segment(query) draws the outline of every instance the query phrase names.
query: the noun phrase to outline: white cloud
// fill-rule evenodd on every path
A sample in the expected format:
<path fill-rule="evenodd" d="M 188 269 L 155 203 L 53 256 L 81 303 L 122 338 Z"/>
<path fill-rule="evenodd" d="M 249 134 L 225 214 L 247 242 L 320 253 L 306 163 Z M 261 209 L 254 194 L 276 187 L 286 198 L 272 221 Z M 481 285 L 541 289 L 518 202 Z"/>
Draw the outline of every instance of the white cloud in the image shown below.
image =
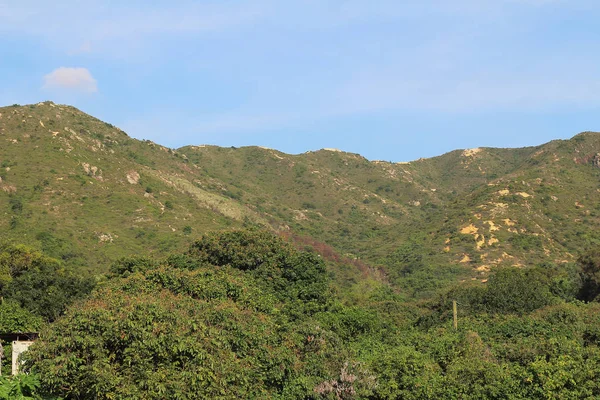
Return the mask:
<path fill-rule="evenodd" d="M 44 82 L 43 89 L 66 89 L 80 92 L 93 93 L 97 91 L 97 83 L 91 74 L 90 71 L 84 68 L 61 67 L 44 76 Z"/>

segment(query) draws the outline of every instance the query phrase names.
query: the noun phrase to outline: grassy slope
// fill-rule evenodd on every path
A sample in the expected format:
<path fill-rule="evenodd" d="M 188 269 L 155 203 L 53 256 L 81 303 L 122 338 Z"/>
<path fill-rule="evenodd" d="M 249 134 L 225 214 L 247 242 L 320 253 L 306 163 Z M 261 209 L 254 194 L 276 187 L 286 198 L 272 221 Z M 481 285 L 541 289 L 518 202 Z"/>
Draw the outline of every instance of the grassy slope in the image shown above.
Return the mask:
<path fill-rule="evenodd" d="M 190 146 L 178 150 L 202 168 L 203 173 L 225 184 L 229 194 L 267 216 L 274 226 L 313 237 L 333 245 L 345 253 L 374 262 L 386 263 L 386 257 L 404 243 L 415 242 L 422 245 L 428 263 L 443 266 L 459 264 L 470 267 L 474 276 L 484 279 L 488 270 L 495 265 L 523 265 L 572 261 L 584 247 L 600 243 L 596 230 L 600 201 L 597 196 L 600 168 L 593 165 L 593 158 L 600 150 L 600 133 L 583 133 L 568 141 L 555 141 L 541 146 L 519 149 L 475 149 L 451 152 L 442 156 L 408 163 L 370 162 L 359 155 L 326 151 L 311 152 L 295 156 L 255 147 L 225 149 L 211 146 L 199 147 Z"/>
<path fill-rule="evenodd" d="M 163 253 L 184 246 L 189 237 L 184 231 L 185 226 L 207 229 L 235 225 L 235 220 L 201 206 L 194 196 L 176 185 L 177 179 L 189 177 L 190 168 L 182 157 L 167 149 L 152 143 L 133 140 L 119 130 L 70 107 L 45 103 L 34 106 L 2 108 L 0 122 L 0 154 L 1 176 L 0 209 L 2 213 L 2 238 L 35 244 L 54 255 L 74 263 L 87 265 L 95 269 L 118 257 L 131 254 Z"/>
<path fill-rule="evenodd" d="M 484 278 L 487 270 L 494 265 L 523 265 L 532 263 L 571 261 L 582 247 L 600 242 L 596 231 L 600 201 L 597 194 L 600 168 L 593 166 L 594 156 L 600 152 L 600 133 L 583 133 L 568 141 L 556 141 L 540 146 L 521 149 L 472 149 L 407 163 L 370 162 L 359 155 L 325 150 L 294 155 L 257 147 L 223 148 L 212 146 L 188 146 L 175 151 L 147 141 L 133 140 L 120 130 L 68 106 L 43 103 L 30 106 L 0 108 L 0 208 L 3 239 L 32 243 L 73 264 L 87 265 L 92 270 L 102 269 L 109 261 L 126 254 L 164 253 L 183 247 L 200 232 L 254 223 L 324 242 L 350 258 L 360 258 L 374 264 L 389 264 L 387 257 L 408 242 L 416 245 L 427 263 L 442 268 L 460 264 L 475 277 Z M 346 279 L 356 279 L 358 275 L 346 272 Z"/>

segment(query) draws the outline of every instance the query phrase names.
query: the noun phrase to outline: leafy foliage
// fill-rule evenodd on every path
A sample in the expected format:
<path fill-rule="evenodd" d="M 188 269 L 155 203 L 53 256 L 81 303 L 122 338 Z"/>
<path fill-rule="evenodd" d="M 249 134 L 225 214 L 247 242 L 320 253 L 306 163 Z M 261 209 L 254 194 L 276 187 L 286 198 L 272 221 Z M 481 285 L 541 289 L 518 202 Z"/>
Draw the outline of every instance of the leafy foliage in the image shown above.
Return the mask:
<path fill-rule="evenodd" d="M 239 230 L 208 234 L 192 244 L 189 253 L 191 257 L 201 264 L 210 264 L 220 266 L 227 266 L 247 272 L 254 277 L 267 289 L 271 291 L 280 301 L 284 301 L 287 312 L 298 317 L 325 309 L 330 299 L 330 294 L 325 264 L 319 255 L 311 252 L 298 252 L 291 245 L 269 232 L 262 230 Z"/>
<path fill-rule="evenodd" d="M 21 332 L 37 332 L 43 325 L 44 321 L 42 317 L 31 312 L 21 307 L 18 302 L 11 300 L 4 300 L 0 305 L 0 332 L 10 333 Z"/>
<path fill-rule="evenodd" d="M 36 375 L 30 374 L 28 375 L 24 374 L 20 374 L 10 378 L 0 376 L 0 400 L 49 400 L 56 399 L 53 397 L 47 397 L 39 395 L 40 383 Z"/>
<path fill-rule="evenodd" d="M 124 277 L 128 276 L 132 273 L 140 272 L 144 273 L 150 269 L 155 268 L 157 265 L 156 261 L 146 257 L 124 257 L 112 263 L 110 268 L 110 272 L 111 276 L 120 276 Z"/>
<path fill-rule="evenodd" d="M 322 261 L 298 252 L 280 239 L 261 231 L 223 233 L 203 239 L 193 246 L 188 257 L 197 258 L 196 263 L 174 263 L 180 259 L 169 258 L 171 265 L 153 265 L 144 259 L 130 259 L 113 266 L 113 271 L 122 273 L 99 290 L 89 301 L 73 308 L 68 315 L 52 324 L 26 355 L 28 368 L 39 375 L 45 389 L 51 394 L 84 398 L 157 398 L 265 398 L 291 395 L 306 396 L 320 381 L 330 378 L 330 371 L 341 368 L 343 351 L 331 348 L 336 335 L 321 331 L 311 323 L 291 323 L 288 319 L 298 317 L 300 310 L 312 310 L 311 305 L 326 294 L 327 283 Z M 223 260 L 227 254 L 237 261 L 215 266 L 206 264 L 204 259 Z M 285 281 L 293 288 L 284 295 L 281 284 L 263 281 L 267 277 Z M 253 258 L 244 253 L 251 243 L 256 254 L 265 249 L 264 257 Z M 313 296 L 310 280 L 324 286 L 324 292 Z M 223 250 L 227 237 L 243 238 Z M 298 380 L 306 369 L 310 370 L 311 380 Z M 253 269 L 238 267 L 247 263 L 252 260 Z M 296 305 L 291 308 L 287 306 L 288 301 Z"/>
<path fill-rule="evenodd" d="M 93 289 L 95 282 L 92 278 L 85 278 L 63 267 L 60 262 L 28 247 L 20 245 L 16 246 L 5 245 L 0 248 L 0 280 L 2 284 L 0 291 L 3 298 L 15 301 L 23 308 L 34 314 L 42 317 L 47 321 L 52 321 L 59 317 L 70 303 L 87 295 Z"/>
<path fill-rule="evenodd" d="M 530 268 L 501 268 L 492 275 L 487 285 L 472 283 L 454 288 L 434 302 L 411 305 L 392 291 L 380 289 L 360 304 L 343 304 L 329 291 L 320 307 L 312 308 L 316 297 L 303 295 L 303 287 L 311 293 L 313 283 L 328 283 L 319 258 L 310 252 L 298 251 L 280 239 L 262 230 L 219 232 L 197 240 L 186 254 L 172 255 L 161 262 L 135 257 L 113 264 L 113 277 L 87 301 L 72 306 L 66 316 L 43 329 L 42 337 L 25 355 L 26 369 L 38 375 L 44 394 L 82 399 L 243 398 L 315 399 L 438 399 L 442 398 L 501 399 L 594 398 L 600 396 L 600 303 L 584 304 L 575 298 L 582 283 L 573 267 L 567 265 Z M 451 299 L 459 299 L 459 329 L 451 328 Z"/>
<path fill-rule="evenodd" d="M 582 300 L 591 301 L 597 299 L 600 294 L 600 248 L 594 248 L 584 253 L 579 259 L 579 263 L 581 267 L 581 276 L 583 283 L 579 295 Z"/>
<path fill-rule="evenodd" d="M 484 298 L 485 305 L 491 312 L 512 313 L 527 313 L 551 304 L 553 302 L 552 295 L 549 289 L 549 284 L 545 280 L 545 276 L 540 270 L 532 269 L 505 268 L 498 271 L 490 278 Z"/>

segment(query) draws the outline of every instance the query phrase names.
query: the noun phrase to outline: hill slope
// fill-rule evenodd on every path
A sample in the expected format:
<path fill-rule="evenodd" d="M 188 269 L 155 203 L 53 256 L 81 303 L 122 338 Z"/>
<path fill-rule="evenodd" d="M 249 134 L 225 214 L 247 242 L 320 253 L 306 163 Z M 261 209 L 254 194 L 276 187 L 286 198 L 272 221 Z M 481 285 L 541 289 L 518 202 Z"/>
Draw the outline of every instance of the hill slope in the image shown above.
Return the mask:
<path fill-rule="evenodd" d="M 210 230 L 257 224 L 281 232 L 324 249 L 323 242 L 351 259 L 357 258 L 385 267 L 391 280 L 398 279 L 425 265 L 443 270 L 452 269 L 483 279 L 493 265 L 522 265 L 571 261 L 583 247 L 600 242 L 597 229 L 600 209 L 600 133 L 587 132 L 570 139 L 522 149 L 481 149 L 459 150 L 437 157 L 406 163 L 371 162 L 359 155 L 327 150 L 291 155 L 260 147 L 226 148 L 211 146 L 189 146 L 176 150 L 128 137 L 125 133 L 74 108 L 49 102 L 0 108 L 0 206 L 2 230 L 1 239 L 33 244 L 73 265 L 87 266 L 91 271 L 102 271 L 112 259 L 131 254 L 162 254 L 186 247 L 193 237 Z M 345 279 L 358 279 L 349 272 Z"/>

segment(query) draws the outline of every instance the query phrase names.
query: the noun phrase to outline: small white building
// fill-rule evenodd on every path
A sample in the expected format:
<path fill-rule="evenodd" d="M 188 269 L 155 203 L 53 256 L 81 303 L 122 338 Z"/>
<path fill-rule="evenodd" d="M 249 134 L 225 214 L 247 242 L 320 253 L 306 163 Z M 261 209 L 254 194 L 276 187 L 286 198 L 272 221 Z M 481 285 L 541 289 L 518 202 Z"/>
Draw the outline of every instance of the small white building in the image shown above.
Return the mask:
<path fill-rule="evenodd" d="M 28 350 L 28 349 L 34 342 L 29 340 L 23 341 L 16 340 L 12 342 L 12 375 L 15 375 L 19 373 L 20 362 L 19 357 L 22 353 Z"/>
<path fill-rule="evenodd" d="M 28 349 L 40 335 L 36 331 L 31 333 L 14 333 L 0 334 L 0 340 L 5 341 L 12 341 L 12 375 L 15 375 L 19 373 L 20 361 L 21 354 L 28 350 Z M 1 371 L 2 362 L 5 357 L 4 350 L 0 344 L 0 375 Z"/>

